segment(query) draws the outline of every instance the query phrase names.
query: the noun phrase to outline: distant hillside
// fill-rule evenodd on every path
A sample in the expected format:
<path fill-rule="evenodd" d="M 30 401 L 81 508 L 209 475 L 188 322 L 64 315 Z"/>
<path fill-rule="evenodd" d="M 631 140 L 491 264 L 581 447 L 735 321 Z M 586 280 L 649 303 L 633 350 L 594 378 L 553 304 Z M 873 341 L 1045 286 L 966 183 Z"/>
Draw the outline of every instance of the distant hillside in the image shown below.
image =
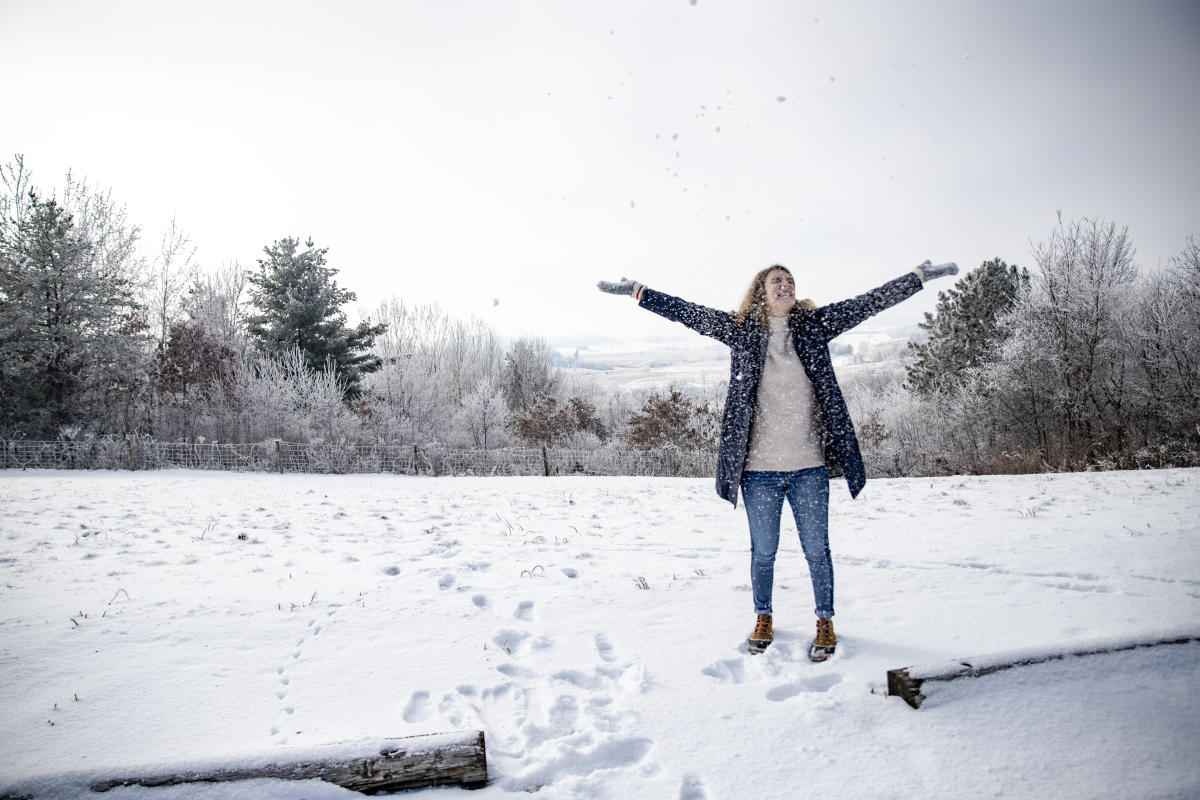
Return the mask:
<path fill-rule="evenodd" d="M 602 383 L 617 389 L 637 391 L 664 387 L 672 384 L 699 389 L 711 388 L 728 380 L 728 350 L 724 345 L 701 336 L 684 336 L 623 340 L 611 337 L 588 340 L 570 339 L 551 340 L 551 346 L 556 354 L 555 365 L 582 376 L 592 376 Z M 842 381 L 853 380 L 861 376 L 880 373 L 903 377 L 902 364 L 907 352 L 906 342 L 924 333 L 914 326 L 879 328 L 863 326 L 835 339 L 831 344 L 835 367 Z"/>

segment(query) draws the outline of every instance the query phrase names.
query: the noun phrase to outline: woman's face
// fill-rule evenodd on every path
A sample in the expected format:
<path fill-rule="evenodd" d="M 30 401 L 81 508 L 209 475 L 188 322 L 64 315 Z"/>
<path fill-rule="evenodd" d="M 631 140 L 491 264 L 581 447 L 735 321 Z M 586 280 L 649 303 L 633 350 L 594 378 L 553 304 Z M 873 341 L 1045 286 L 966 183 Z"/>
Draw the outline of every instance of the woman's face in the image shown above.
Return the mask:
<path fill-rule="evenodd" d="M 768 313 L 772 316 L 786 316 L 795 303 L 795 286 L 793 278 L 786 270 L 775 268 L 768 273 L 764 281 L 765 297 Z"/>

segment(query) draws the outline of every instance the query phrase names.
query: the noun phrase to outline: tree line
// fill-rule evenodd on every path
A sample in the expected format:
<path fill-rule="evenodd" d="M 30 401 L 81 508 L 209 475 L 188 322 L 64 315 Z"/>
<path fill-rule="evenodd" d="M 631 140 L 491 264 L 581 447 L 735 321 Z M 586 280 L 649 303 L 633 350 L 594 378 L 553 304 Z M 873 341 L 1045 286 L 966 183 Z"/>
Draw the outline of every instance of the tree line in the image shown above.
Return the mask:
<path fill-rule="evenodd" d="M 1060 217 L 1057 227 L 1033 249 L 1032 272 L 994 259 L 965 275 L 952 290 L 940 293 L 936 314 L 926 314 L 924 342 L 913 343 L 904 381 L 855 393 L 852 403 L 867 434 L 864 446 L 877 473 L 894 474 L 1134 468 L 1200 464 L 1200 245 L 1193 236 L 1163 271 L 1143 275 L 1136 265 L 1134 244 L 1127 229 L 1095 218 L 1067 222 Z"/>
<path fill-rule="evenodd" d="M 434 305 L 411 306 L 396 297 L 380 304 L 366 320 L 350 325 L 345 308 L 358 297 L 339 283 L 327 249 L 289 236 L 268 244 L 251 270 L 233 262 L 202 270 L 188 237 L 172 222 L 153 257 L 143 254 L 140 230 L 112 197 L 68 176 L 63 189 L 49 194 L 36 187 L 20 155 L 0 170 L 0 438 L 38 440 L 110 435 L 147 437 L 167 441 L 244 443 L 274 439 L 295 442 L 421 444 L 492 449 L 515 445 L 653 448 L 671 443 L 703 448 L 711 444 L 685 421 L 680 429 L 645 423 L 660 412 L 688 420 L 702 408 L 711 417 L 711 403 L 676 390 L 639 397 L 605 391 L 593 383 L 563 376 L 546 341 L 532 336 L 506 342 L 481 321 L 453 319 Z"/>
<path fill-rule="evenodd" d="M 270 242 L 250 270 L 233 261 L 204 268 L 187 236 L 172 222 L 152 256 L 145 255 L 140 231 L 110 194 L 71 178 L 49 195 L 35 187 L 20 155 L 0 170 L 0 438 L 67 439 L 116 435 L 178 442 L 388 444 L 488 449 L 535 445 L 591 450 L 715 450 L 724 386 L 699 392 L 674 386 L 633 396 L 555 367 L 552 349 L 537 336 L 505 341 L 481 321 L 452 318 L 435 305 L 410 305 L 396 297 L 380 303 L 364 321 L 350 324 L 345 309 L 357 296 L 340 285 L 327 248 L 289 236 Z M 968 271 L 939 301 L 893 369 L 843 381 L 870 469 L 876 476 L 1200 463 L 1200 248 L 1192 238 L 1163 271 L 1142 275 L 1128 231 L 1106 221 L 1063 219 L 1033 250 L 1033 269 L 1022 269 L 996 258 Z"/>

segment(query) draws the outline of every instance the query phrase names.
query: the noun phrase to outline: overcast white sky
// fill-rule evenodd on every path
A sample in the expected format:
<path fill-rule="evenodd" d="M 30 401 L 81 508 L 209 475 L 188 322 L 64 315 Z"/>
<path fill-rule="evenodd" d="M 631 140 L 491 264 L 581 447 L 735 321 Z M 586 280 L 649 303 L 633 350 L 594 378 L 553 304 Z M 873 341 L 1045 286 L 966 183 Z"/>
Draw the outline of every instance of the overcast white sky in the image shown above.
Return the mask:
<path fill-rule="evenodd" d="M 0 47 L 8 73 L 0 118 L 0 159 L 22 152 L 44 191 L 60 185 L 66 169 L 112 190 L 146 232 L 148 252 L 174 216 L 210 266 L 232 259 L 252 268 L 266 244 L 288 235 L 314 238 L 365 310 L 394 295 L 411 302 L 437 300 L 450 314 L 480 316 L 506 335 L 529 333 L 558 339 L 676 333 L 675 327 L 593 288 L 596 279 L 626 276 L 699 302 L 732 308 L 756 269 L 778 261 L 794 268 L 801 293 L 823 303 L 859 293 L 929 258 L 972 268 L 991 256 L 1031 267 L 1030 243 L 1048 236 L 1060 208 L 1068 219 L 1095 217 L 1129 226 L 1143 270 L 1161 267 L 1200 229 L 1200 5 L 1192 0 L 1036 2 L 777 2 L 773 0 L 422 0 L 418 2 L 177 2 L 0 0 Z M 948 283 L 888 314 L 915 321 Z"/>

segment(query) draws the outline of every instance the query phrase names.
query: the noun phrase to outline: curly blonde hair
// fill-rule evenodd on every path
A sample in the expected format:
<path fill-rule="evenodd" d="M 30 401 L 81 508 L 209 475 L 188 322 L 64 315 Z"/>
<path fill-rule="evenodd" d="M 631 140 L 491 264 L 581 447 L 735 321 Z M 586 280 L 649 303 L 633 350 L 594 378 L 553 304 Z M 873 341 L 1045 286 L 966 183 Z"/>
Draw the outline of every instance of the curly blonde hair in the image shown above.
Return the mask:
<path fill-rule="evenodd" d="M 781 270 L 794 279 L 790 270 L 782 265 L 775 264 L 759 271 L 754 277 L 739 307 L 732 312 L 735 318 L 739 323 L 750 317 L 755 318 L 763 329 L 769 327 L 769 317 L 766 300 L 766 278 L 775 269 Z M 810 310 L 817 308 L 815 304 L 810 298 L 796 301 L 795 307 Z"/>

